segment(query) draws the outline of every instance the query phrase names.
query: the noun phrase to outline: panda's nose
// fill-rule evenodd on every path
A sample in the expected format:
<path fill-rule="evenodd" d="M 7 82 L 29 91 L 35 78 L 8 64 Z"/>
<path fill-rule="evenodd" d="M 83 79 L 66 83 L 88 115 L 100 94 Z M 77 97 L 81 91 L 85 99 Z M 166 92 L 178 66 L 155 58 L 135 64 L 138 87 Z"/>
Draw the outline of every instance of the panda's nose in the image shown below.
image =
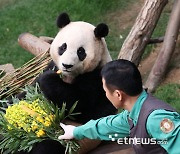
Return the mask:
<path fill-rule="evenodd" d="M 62 63 L 63 66 L 67 69 L 71 68 L 72 67 L 74 66 L 72 65 L 70 65 Z"/>

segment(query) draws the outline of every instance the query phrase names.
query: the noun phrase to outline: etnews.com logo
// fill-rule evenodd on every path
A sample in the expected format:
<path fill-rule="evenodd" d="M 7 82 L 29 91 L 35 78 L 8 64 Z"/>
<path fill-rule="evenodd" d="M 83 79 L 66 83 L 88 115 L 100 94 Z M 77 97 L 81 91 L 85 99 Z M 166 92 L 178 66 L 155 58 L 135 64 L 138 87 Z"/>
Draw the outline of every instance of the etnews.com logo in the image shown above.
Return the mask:
<path fill-rule="evenodd" d="M 117 141 L 118 144 L 135 144 L 133 145 L 142 144 L 168 144 L 168 141 L 166 139 L 162 140 L 158 140 L 155 138 L 136 138 L 138 137 L 130 138 L 126 137 L 122 138 L 118 138 L 118 134 L 113 134 L 115 135 L 109 135 L 109 138 L 113 141 Z"/>

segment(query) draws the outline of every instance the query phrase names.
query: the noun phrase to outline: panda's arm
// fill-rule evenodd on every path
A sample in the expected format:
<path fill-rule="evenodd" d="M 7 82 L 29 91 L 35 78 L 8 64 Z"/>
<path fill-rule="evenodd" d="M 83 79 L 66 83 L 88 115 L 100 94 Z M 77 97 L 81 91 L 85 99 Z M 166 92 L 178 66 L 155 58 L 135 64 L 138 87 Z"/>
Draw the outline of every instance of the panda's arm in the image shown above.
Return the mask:
<path fill-rule="evenodd" d="M 78 99 L 77 97 L 78 97 L 76 88 L 72 85 L 74 84 L 70 84 L 63 82 L 59 75 L 55 72 L 51 70 L 49 70 L 40 75 L 40 76 L 38 80 L 39 86 L 40 84 L 40 89 L 42 90 L 44 94 L 47 98 L 48 99 L 54 103 L 60 106 L 63 104 L 61 103 L 66 103 L 67 105 L 67 109 L 71 107 Z"/>
<path fill-rule="evenodd" d="M 53 60 L 52 60 L 44 70 L 44 72 L 49 71 L 47 70 L 52 70 L 57 71 L 58 69 Z"/>

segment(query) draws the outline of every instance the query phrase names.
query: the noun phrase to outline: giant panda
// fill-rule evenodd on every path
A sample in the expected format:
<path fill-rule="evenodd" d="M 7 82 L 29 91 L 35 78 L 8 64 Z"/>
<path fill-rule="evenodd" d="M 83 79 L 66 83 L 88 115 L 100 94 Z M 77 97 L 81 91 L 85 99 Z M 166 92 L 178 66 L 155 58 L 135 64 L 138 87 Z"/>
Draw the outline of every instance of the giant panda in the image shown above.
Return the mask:
<path fill-rule="evenodd" d="M 50 48 L 50 54 L 53 60 L 46 69 L 40 76 L 37 80 L 39 84 L 42 91 L 48 100 L 49 100 L 61 107 L 63 102 L 67 103 L 66 104 L 67 110 L 70 109 L 75 102 L 78 101 L 78 103 L 74 111 L 82 113 L 74 117 L 76 122 L 83 124 L 92 119 L 97 119 L 101 117 L 116 113 L 116 110 L 106 97 L 105 93 L 102 86 L 102 82 L 100 73 L 103 66 L 108 62 L 112 60 L 107 48 L 107 46 L 104 37 L 108 35 L 108 26 L 102 23 L 96 26 L 96 27 L 86 22 L 80 21 L 72 22 L 69 17 L 67 13 L 61 13 L 57 19 L 57 25 L 60 29 L 53 41 Z M 60 144 L 55 141 L 47 140 L 41 143 L 36 145 L 32 152 L 34 154 L 47 154 L 51 153 L 55 154 L 61 153 L 64 149 Z M 56 72 L 57 70 L 61 70 L 62 74 L 62 79 Z"/>

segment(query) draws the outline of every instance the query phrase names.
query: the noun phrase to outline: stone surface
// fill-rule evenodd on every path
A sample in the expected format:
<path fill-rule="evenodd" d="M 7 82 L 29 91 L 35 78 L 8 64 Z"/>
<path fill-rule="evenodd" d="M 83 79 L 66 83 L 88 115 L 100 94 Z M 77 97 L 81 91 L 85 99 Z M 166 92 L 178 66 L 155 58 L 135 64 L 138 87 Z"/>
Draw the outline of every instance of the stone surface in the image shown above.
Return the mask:
<path fill-rule="evenodd" d="M 7 73 L 9 73 L 15 70 L 15 69 L 12 64 L 3 64 L 5 65 L 0 65 L 0 72 L 1 70 Z"/>

